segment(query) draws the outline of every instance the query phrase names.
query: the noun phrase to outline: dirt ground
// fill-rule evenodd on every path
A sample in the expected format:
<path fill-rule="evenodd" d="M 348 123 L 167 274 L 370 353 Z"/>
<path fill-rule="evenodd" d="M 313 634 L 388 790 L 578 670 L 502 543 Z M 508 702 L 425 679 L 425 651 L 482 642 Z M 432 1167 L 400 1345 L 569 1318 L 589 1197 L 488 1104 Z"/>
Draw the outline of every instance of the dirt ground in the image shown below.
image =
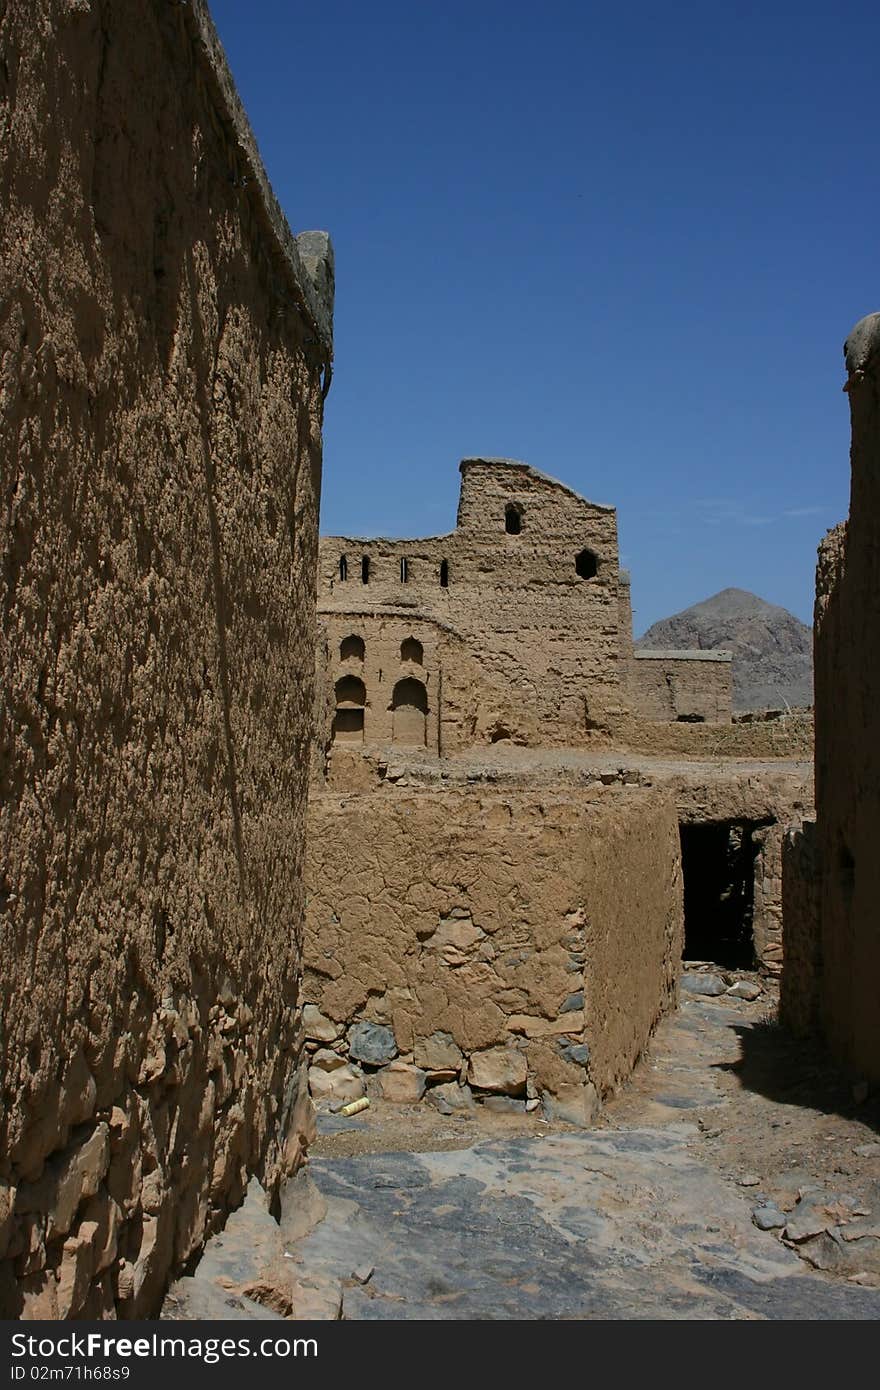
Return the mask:
<path fill-rule="evenodd" d="M 735 1186 L 758 1208 L 777 1208 L 781 1215 L 810 1213 L 815 1232 L 789 1244 L 803 1259 L 829 1276 L 880 1287 L 880 1098 L 866 1096 L 834 1066 L 819 1045 L 791 1038 L 777 1022 L 777 983 L 746 971 L 722 972 L 728 979 L 760 982 L 762 994 L 754 1003 L 724 995 L 717 999 L 682 991 L 682 1010 L 663 1021 L 629 1082 L 606 1106 L 595 1128 L 601 1130 L 667 1123 L 671 1118 L 685 1118 L 698 1129 L 689 1147 L 698 1158 Z M 311 1151 L 315 1158 L 332 1159 L 391 1152 L 427 1153 L 467 1148 L 482 1141 L 578 1132 L 571 1126 L 529 1115 L 494 1114 L 480 1107 L 473 1113 L 444 1117 L 427 1105 L 404 1107 L 373 1101 L 356 1123 L 323 1112 Z M 769 1231 L 774 1239 L 785 1239 L 783 1225 Z"/>
<path fill-rule="evenodd" d="M 537 1113 L 440 1115 L 425 1104 L 406 1107 L 377 1102 L 350 1119 L 323 1110 L 309 1164 L 284 1193 L 279 1221 L 274 1220 L 256 1183 L 222 1233 L 209 1242 L 195 1276 L 177 1281 L 165 1301 L 164 1318 L 403 1319 L 485 1319 L 880 1320 L 880 1102 L 837 1071 L 818 1047 L 792 1039 L 777 1023 L 774 982 L 745 972 L 690 966 L 679 1009 L 662 1022 L 633 1076 L 590 1130 L 544 1121 Z M 736 978 L 762 987 L 756 1001 L 705 992 L 707 981 L 722 989 Z"/>

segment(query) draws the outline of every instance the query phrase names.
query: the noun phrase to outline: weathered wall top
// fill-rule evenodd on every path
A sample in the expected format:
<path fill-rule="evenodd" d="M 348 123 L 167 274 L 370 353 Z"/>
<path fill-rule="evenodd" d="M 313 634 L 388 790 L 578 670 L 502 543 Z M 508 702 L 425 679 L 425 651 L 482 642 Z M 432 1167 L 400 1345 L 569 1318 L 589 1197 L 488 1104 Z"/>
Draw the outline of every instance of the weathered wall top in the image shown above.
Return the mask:
<path fill-rule="evenodd" d="M 211 18 L 206 0 L 171 0 L 178 10 L 191 40 L 200 72 L 212 93 L 221 119 L 227 127 L 239 166 L 230 175 L 251 202 L 277 252 L 279 269 L 285 276 L 300 310 L 314 329 L 317 338 L 326 351 L 328 361 L 332 358 L 333 338 L 334 263 L 332 246 L 327 232 L 309 231 L 294 237 L 269 181 L 249 120 L 237 92 L 220 39 Z"/>
<path fill-rule="evenodd" d="M 497 456 L 471 456 L 460 459 L 459 470 L 463 475 L 471 468 L 485 466 L 493 468 L 503 467 L 518 471 L 533 480 L 549 484 L 592 508 L 613 513 L 616 509 L 611 505 L 598 503 L 585 498 L 570 487 L 554 477 L 535 468 L 524 461 Z"/>
<path fill-rule="evenodd" d="M 853 327 L 844 344 L 844 353 L 847 372 L 849 378 L 861 379 L 870 361 L 880 348 L 880 312 L 875 312 L 864 317 Z M 851 382 L 847 381 L 844 390 L 848 390 Z"/>

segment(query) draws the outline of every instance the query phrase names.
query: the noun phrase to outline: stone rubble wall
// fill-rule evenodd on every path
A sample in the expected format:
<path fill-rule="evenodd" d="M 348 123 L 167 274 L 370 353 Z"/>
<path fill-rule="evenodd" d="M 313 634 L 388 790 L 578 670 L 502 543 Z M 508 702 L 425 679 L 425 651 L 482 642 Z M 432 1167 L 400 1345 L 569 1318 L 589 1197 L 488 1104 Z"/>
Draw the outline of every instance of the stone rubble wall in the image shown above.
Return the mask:
<path fill-rule="evenodd" d="M 145 1317 L 157 1311 L 168 1276 L 195 1255 L 257 1174 L 271 1193 L 300 1161 L 312 1114 L 301 1068 L 302 857 L 313 696 L 315 597 L 323 374 L 330 357 L 332 262 L 320 233 L 294 241 L 274 201 L 202 0 L 8 0 L 0 8 L 4 137 L 0 152 L 0 449 L 3 519 L 0 745 L 3 1105 L 0 1138 L 0 1310 L 6 1318 Z"/>
<path fill-rule="evenodd" d="M 307 850 L 306 1033 L 312 1053 L 311 1085 L 318 1101 L 355 1099 L 365 1092 L 411 1103 L 425 1096 L 442 1109 L 482 1103 L 509 1108 L 538 1108 L 582 1124 L 591 1121 L 601 1098 L 629 1075 L 660 1016 L 674 1005 L 682 939 L 682 895 L 677 820 L 671 800 L 661 792 L 599 784 L 579 791 L 414 790 L 397 784 L 359 795 L 312 794 Z"/>

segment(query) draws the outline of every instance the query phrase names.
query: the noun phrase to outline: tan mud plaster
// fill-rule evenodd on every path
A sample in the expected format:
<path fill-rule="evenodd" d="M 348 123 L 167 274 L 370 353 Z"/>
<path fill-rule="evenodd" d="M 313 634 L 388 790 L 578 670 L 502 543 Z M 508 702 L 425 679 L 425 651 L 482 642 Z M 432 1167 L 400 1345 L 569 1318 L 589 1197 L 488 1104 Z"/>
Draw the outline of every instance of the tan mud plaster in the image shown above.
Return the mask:
<path fill-rule="evenodd" d="M 683 929 L 677 819 L 672 801 L 661 791 L 633 788 L 607 791 L 602 799 L 540 791 L 495 795 L 483 792 L 410 792 L 389 788 L 355 798 L 315 793 L 310 806 L 307 864 L 306 990 L 315 1032 L 339 1031 L 327 1047 L 347 1057 L 354 1030 L 370 1024 L 376 1051 L 366 1052 L 359 1033 L 358 1064 L 367 1078 L 392 1066 L 399 1090 L 404 1076 L 396 1052 L 423 1072 L 428 1091 L 457 1077 L 477 1092 L 506 1095 L 524 1103 L 532 1097 L 600 1097 L 627 1077 L 660 1016 L 674 1003 Z"/>
<path fill-rule="evenodd" d="M 270 1192 L 299 1162 L 312 1119 L 300 1063 L 301 873 L 313 687 L 315 576 L 323 387 L 331 354 L 332 257 L 321 234 L 295 242 L 273 197 L 203 3 L 11 1 L 0 7 L 5 72 L 0 247 L 0 443 L 3 487 L 2 662 L 2 881 L 4 1061 L 0 1181 L 0 1306 L 7 1317 L 143 1317 L 157 1311 L 169 1274 L 195 1254 L 258 1173 Z"/>

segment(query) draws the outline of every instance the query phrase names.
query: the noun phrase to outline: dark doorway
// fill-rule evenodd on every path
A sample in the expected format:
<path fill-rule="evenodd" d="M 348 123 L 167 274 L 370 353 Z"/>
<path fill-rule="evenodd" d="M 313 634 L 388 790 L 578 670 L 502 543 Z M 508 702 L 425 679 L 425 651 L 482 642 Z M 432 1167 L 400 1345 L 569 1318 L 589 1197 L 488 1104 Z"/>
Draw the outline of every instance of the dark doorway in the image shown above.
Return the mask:
<path fill-rule="evenodd" d="M 754 842 L 752 824 L 735 822 L 681 824 L 680 829 L 684 891 L 685 941 L 683 955 L 686 960 L 710 961 L 728 969 L 748 969 L 754 965 L 753 925 L 755 860 L 758 847 Z"/>

